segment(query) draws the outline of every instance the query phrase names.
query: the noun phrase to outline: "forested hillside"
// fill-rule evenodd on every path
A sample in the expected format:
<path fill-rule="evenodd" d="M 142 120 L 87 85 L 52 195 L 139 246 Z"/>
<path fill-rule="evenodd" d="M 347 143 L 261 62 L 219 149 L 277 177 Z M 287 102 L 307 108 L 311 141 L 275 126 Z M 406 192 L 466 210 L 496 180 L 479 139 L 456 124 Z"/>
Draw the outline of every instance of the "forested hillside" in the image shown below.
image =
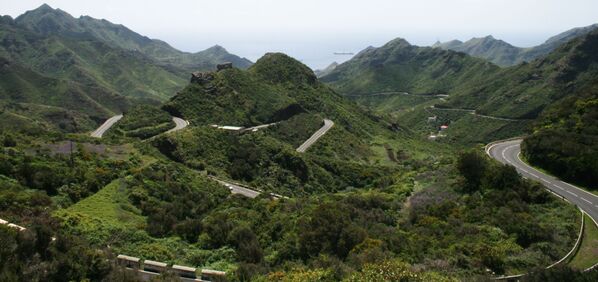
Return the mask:
<path fill-rule="evenodd" d="M 347 62 L 328 69 L 321 81 L 307 65 L 283 53 L 267 53 L 253 64 L 217 46 L 194 54 L 181 52 L 160 41 L 141 36 L 123 26 L 85 16 L 76 19 L 65 12 L 45 5 L 16 18 L 0 18 L 0 281 L 140 281 L 139 270 L 124 268 L 118 254 L 166 263 L 169 268 L 157 273 L 141 272 L 160 281 L 180 281 L 172 265 L 195 267 L 198 278 L 202 269 L 226 272 L 215 281 L 376 281 L 484 281 L 524 273 L 523 281 L 595 281 L 598 270 L 583 272 L 568 267 L 568 259 L 549 269 L 545 269 L 568 254 L 581 236 L 582 263 L 592 264 L 592 229 L 580 228 L 585 217 L 573 203 L 591 202 L 589 197 L 564 202 L 561 196 L 576 190 L 548 191 L 537 178 L 521 178 L 516 167 L 491 160 L 498 151 L 484 153 L 479 144 L 526 133 L 522 155 L 530 162 L 564 178 L 594 189 L 598 167 L 598 30 L 570 41 L 543 58 L 507 68 L 459 52 L 412 45 L 400 38 L 377 48 L 368 48 Z M 502 150 L 518 156 L 518 140 L 490 146 Z M 114 115 L 93 134 L 88 133 Z"/>
<path fill-rule="evenodd" d="M 484 76 L 498 70 L 498 67 L 484 60 L 475 58 L 462 53 L 427 47 L 420 47 L 409 44 L 405 39 L 397 38 L 378 48 L 371 47 L 362 51 L 350 60 L 340 65 L 321 78 L 323 82 L 328 83 L 339 92 L 343 94 L 364 94 L 388 91 L 399 91 L 420 94 L 445 94 L 461 84 L 470 83 L 484 79 Z"/>
<path fill-rule="evenodd" d="M 222 47 L 217 45 L 202 51 L 194 53 L 188 53 L 177 50 L 165 42 L 155 39 L 151 39 L 135 32 L 122 25 L 114 24 L 104 19 L 100 20 L 87 16 L 76 18 L 59 9 L 54 9 L 45 4 L 37 9 L 27 12 L 15 19 L 18 24 L 45 36 L 55 35 L 73 37 L 88 37 L 117 48 L 141 53 L 163 65 L 169 66 L 175 70 L 184 70 L 186 73 L 199 70 L 210 70 L 215 68 L 218 63 L 231 62 L 239 68 L 246 68 L 251 65 L 251 61 L 229 53 Z"/>
<path fill-rule="evenodd" d="M 467 53 L 472 56 L 485 59 L 501 66 L 511 66 L 526 62 L 530 62 L 534 60 L 545 56 L 562 45 L 575 38 L 583 36 L 592 31 L 598 29 L 598 24 L 571 29 L 550 38 L 540 45 L 526 48 L 516 47 L 508 43 L 490 36 L 479 38 L 473 38 L 465 42 L 454 40 L 442 43 L 438 41 L 433 47 Z"/>
<path fill-rule="evenodd" d="M 598 126 L 596 122 L 598 118 L 598 82 L 592 85 L 579 89 L 577 95 L 568 97 L 552 106 L 544 113 L 536 123 L 535 129 L 532 135 L 525 139 L 523 146 L 524 155 L 531 163 L 543 168 L 562 178 L 592 189 L 598 189 L 596 171 L 598 171 Z"/>

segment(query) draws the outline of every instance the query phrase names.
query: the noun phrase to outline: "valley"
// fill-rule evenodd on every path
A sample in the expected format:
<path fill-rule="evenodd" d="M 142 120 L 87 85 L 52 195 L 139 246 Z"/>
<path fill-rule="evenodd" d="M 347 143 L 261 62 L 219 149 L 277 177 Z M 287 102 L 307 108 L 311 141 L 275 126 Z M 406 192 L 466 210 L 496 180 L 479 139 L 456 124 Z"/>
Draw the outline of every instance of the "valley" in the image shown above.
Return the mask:
<path fill-rule="evenodd" d="M 486 281 L 490 280 L 553 281 L 594 281 L 598 276 L 598 252 L 596 248 L 598 145 L 598 32 L 595 25 L 566 31 L 533 48 L 519 48 L 493 38 L 419 46 L 399 37 L 378 47 L 368 47 L 345 62 L 317 71 L 283 52 L 269 52 L 252 62 L 217 45 L 199 52 L 185 52 L 107 20 L 84 16 L 76 17 L 45 4 L 17 17 L 0 17 L 0 239 L 0 281 Z"/>

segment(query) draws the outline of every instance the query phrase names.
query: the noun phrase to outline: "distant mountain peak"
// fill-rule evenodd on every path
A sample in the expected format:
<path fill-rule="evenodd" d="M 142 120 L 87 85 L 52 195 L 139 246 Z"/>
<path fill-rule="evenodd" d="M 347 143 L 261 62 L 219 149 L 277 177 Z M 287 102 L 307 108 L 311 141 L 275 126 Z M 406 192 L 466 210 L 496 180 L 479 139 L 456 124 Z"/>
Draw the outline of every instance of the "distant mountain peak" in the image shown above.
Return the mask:
<path fill-rule="evenodd" d="M 463 42 L 456 40 L 432 45 L 434 47 L 456 51 L 466 53 L 472 56 L 485 59 L 501 66 L 510 66 L 524 62 L 528 62 L 538 58 L 544 57 L 558 47 L 573 39 L 584 35 L 598 28 L 598 23 L 590 26 L 574 28 L 554 36 L 550 38 L 540 45 L 529 48 L 522 48 L 514 46 L 502 40 L 494 38 L 491 34 L 484 37 L 474 37 L 467 41 Z"/>
<path fill-rule="evenodd" d="M 403 38 L 396 38 L 392 40 L 385 44 L 385 46 L 402 47 L 404 47 L 411 46 L 411 45 L 408 41 Z"/>
<path fill-rule="evenodd" d="M 51 6 L 45 3 L 43 4 L 34 10 L 42 11 L 45 11 L 54 10 Z"/>
<path fill-rule="evenodd" d="M 224 53 L 228 53 L 228 52 L 225 48 L 220 45 L 217 44 L 205 50 L 206 51 L 213 52 Z"/>

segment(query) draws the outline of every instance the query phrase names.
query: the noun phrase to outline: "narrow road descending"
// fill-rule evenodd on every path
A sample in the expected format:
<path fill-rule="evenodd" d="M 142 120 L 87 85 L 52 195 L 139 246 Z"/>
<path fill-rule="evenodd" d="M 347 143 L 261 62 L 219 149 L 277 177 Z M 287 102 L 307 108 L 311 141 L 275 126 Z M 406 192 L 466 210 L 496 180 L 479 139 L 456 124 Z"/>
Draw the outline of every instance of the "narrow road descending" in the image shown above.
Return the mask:
<path fill-rule="evenodd" d="M 559 180 L 559 179 L 541 172 L 523 162 L 520 158 L 520 149 L 521 139 L 518 139 L 494 144 L 488 147 L 486 151 L 488 155 L 502 163 L 514 166 L 523 177 L 541 182 L 546 187 L 551 191 L 565 198 L 585 211 L 596 222 L 598 222 L 598 196 L 565 182 Z"/>
<path fill-rule="evenodd" d="M 440 98 L 445 98 L 449 96 L 448 94 L 414 94 L 406 92 L 394 91 L 391 91 L 387 92 L 376 92 L 372 93 L 352 94 L 344 94 L 341 96 L 350 97 L 359 97 L 380 96 L 385 96 L 398 95 L 417 96 L 421 97 Z"/>
<path fill-rule="evenodd" d="M 334 123 L 333 121 L 326 119 L 324 119 L 324 125 L 317 131 L 308 139 L 301 145 L 295 150 L 298 152 L 304 153 L 302 152 L 304 152 L 310 147 L 321 137 L 329 130 L 333 127 Z"/>
<path fill-rule="evenodd" d="M 214 177 L 209 177 L 213 180 L 228 188 L 233 194 L 240 194 L 247 197 L 252 198 L 256 198 L 259 194 L 260 196 L 261 192 L 243 187 L 236 184 L 235 184 L 218 179 Z"/>
<path fill-rule="evenodd" d="M 527 119 L 517 119 L 500 117 L 485 115 L 479 114 L 474 110 L 469 109 L 453 108 L 440 108 L 432 106 L 428 107 L 431 109 L 445 111 L 455 111 L 466 112 L 476 116 L 491 119 L 497 120 L 514 122 L 519 121 L 530 121 Z M 433 115 L 435 114 L 431 112 L 426 108 L 424 108 L 425 111 Z"/>
<path fill-rule="evenodd" d="M 255 198 L 263 192 L 263 191 L 257 189 L 244 186 L 234 183 L 227 181 L 225 181 L 213 176 L 207 176 L 211 179 L 226 187 L 234 194 L 239 194 L 251 198 Z M 271 197 L 275 199 L 288 198 L 288 197 L 273 193 L 267 193 Z"/>
<path fill-rule="evenodd" d="M 121 115 L 114 116 L 105 121 L 102 125 L 89 135 L 92 137 L 97 138 L 101 138 L 104 133 L 117 122 L 123 117 L 122 113 Z"/>
<path fill-rule="evenodd" d="M 183 129 L 189 125 L 189 122 L 180 118 L 176 117 L 172 117 L 172 121 L 175 123 L 175 127 L 165 132 L 168 133 L 176 131 Z"/>

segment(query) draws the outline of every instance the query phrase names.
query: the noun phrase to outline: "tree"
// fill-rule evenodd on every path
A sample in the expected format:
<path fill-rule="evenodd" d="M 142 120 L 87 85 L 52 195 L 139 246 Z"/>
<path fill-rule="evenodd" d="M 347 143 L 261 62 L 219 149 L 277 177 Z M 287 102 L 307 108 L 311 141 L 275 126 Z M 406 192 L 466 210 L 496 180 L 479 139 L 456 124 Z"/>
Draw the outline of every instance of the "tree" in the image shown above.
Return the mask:
<path fill-rule="evenodd" d="M 457 167 L 460 173 L 465 179 L 465 185 L 464 190 L 470 193 L 479 190 L 480 186 L 485 175 L 488 164 L 485 158 L 475 151 L 469 151 L 463 153 L 460 155 L 457 163 Z"/>

